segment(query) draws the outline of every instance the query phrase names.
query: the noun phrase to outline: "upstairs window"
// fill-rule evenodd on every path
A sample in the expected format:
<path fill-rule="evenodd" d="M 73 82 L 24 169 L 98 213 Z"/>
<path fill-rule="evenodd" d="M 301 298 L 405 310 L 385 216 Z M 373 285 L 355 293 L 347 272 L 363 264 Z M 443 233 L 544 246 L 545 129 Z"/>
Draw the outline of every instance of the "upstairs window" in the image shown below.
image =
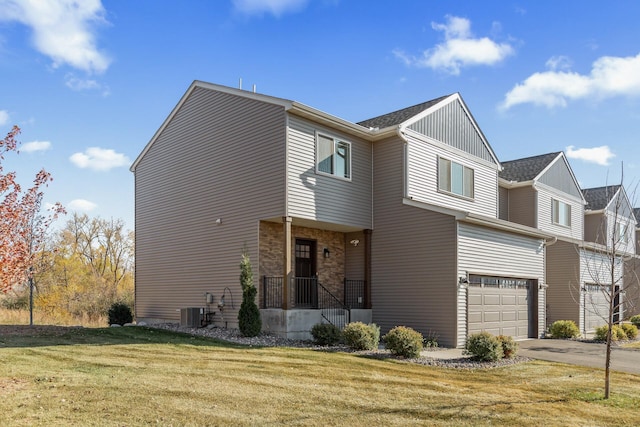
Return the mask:
<path fill-rule="evenodd" d="M 460 164 L 444 158 L 438 158 L 438 190 L 469 198 L 474 198 L 474 170 Z"/>
<path fill-rule="evenodd" d="M 627 243 L 628 243 L 628 225 L 626 224 L 621 224 L 620 222 L 616 222 L 615 226 L 616 230 L 616 236 L 618 240 L 618 242 Z"/>
<path fill-rule="evenodd" d="M 351 179 L 351 144 L 347 142 L 322 134 L 318 133 L 317 136 L 316 156 L 317 162 L 316 168 L 317 172 L 327 174 L 346 179 Z"/>
<path fill-rule="evenodd" d="M 552 198 L 552 219 L 553 223 L 564 226 L 569 227 L 571 226 L 571 206 L 568 204 L 558 200 Z"/>

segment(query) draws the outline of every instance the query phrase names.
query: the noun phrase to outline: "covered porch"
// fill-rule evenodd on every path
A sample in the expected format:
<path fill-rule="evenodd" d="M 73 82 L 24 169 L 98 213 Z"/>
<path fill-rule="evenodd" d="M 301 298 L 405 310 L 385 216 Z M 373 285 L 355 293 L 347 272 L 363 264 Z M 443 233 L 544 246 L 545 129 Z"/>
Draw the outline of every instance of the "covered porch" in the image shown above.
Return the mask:
<path fill-rule="evenodd" d="M 310 330 L 316 323 L 331 323 L 341 328 L 353 321 L 371 322 L 370 262 L 371 230 L 359 230 L 347 226 L 283 217 L 278 223 L 272 220 L 260 222 L 259 264 L 260 277 L 258 301 L 262 316 L 263 330 L 292 339 L 311 339 Z"/>

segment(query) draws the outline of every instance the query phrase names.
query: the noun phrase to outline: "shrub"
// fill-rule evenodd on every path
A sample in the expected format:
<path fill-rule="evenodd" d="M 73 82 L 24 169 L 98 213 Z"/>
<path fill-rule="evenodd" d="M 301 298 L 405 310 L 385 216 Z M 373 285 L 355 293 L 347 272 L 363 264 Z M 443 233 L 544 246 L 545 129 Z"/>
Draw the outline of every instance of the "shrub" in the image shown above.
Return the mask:
<path fill-rule="evenodd" d="M 631 323 L 638 328 L 640 328 L 640 315 L 635 315 L 631 317 L 630 320 Z"/>
<path fill-rule="evenodd" d="M 623 328 L 620 325 L 614 324 L 612 328 L 612 335 L 611 337 L 612 341 L 625 340 L 627 339 L 627 335 Z M 602 325 L 604 326 L 597 327 L 595 331 L 594 339 L 598 341 L 606 341 L 607 337 L 608 329 L 608 325 Z"/>
<path fill-rule="evenodd" d="M 574 321 L 566 320 L 557 320 L 550 326 L 549 330 L 551 337 L 557 339 L 561 339 L 576 338 L 580 336 L 580 332 L 578 327 Z"/>
<path fill-rule="evenodd" d="M 636 339 L 638 335 L 638 328 L 637 326 L 633 324 L 624 323 L 620 325 L 620 326 L 625 333 L 627 339 L 632 340 Z"/>
<path fill-rule="evenodd" d="M 503 352 L 502 345 L 498 338 L 487 332 L 481 332 L 468 336 L 465 348 L 466 352 L 472 355 L 475 360 L 484 361 L 495 361 L 501 359 L 503 356 Z"/>
<path fill-rule="evenodd" d="M 384 337 L 385 344 L 385 348 L 395 355 L 407 358 L 415 358 L 419 356 L 423 348 L 423 338 L 422 334 L 409 327 L 401 326 L 397 326 L 389 331 Z"/>
<path fill-rule="evenodd" d="M 518 345 L 511 336 L 500 335 L 496 337 L 501 344 L 503 352 L 503 358 L 512 358 L 516 356 L 518 348 Z"/>
<path fill-rule="evenodd" d="M 343 333 L 343 337 L 346 344 L 351 348 L 357 350 L 376 350 L 379 344 L 380 333 L 380 329 L 377 325 L 373 324 L 368 325 L 361 322 L 352 322 L 345 326 Z"/>
<path fill-rule="evenodd" d="M 111 305 L 108 311 L 108 321 L 109 325 L 116 324 L 121 325 L 121 326 L 127 323 L 131 323 L 133 321 L 133 317 L 131 308 L 126 303 L 120 302 L 116 302 Z"/>
<path fill-rule="evenodd" d="M 261 332 L 262 324 L 260 312 L 255 300 L 257 290 L 253 283 L 253 278 L 252 269 L 249 256 L 245 247 L 242 254 L 242 260 L 240 266 L 241 272 L 240 279 L 243 295 L 242 301 L 238 315 L 238 323 L 240 331 L 245 337 L 255 337 Z"/>
<path fill-rule="evenodd" d="M 311 332 L 313 338 L 315 343 L 319 345 L 335 345 L 340 341 L 342 337 L 342 333 L 340 329 L 336 326 L 332 324 L 326 323 L 318 323 L 312 327 Z"/>
<path fill-rule="evenodd" d="M 438 346 L 438 336 L 435 332 L 429 331 L 427 335 L 427 336 L 424 337 L 423 342 L 423 347 L 426 348 L 437 348 Z"/>

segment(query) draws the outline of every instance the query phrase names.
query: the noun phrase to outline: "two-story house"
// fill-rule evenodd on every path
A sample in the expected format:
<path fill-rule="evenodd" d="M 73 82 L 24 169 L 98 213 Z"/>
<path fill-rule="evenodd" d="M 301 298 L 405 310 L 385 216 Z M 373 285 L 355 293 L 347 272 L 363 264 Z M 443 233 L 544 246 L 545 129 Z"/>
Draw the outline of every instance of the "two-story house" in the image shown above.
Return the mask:
<path fill-rule="evenodd" d="M 498 217 L 498 175 L 501 164 L 458 93 L 355 124 L 297 102 L 198 81 L 193 83 L 130 168 L 135 173 L 136 265 L 136 318 L 141 321 L 177 321 L 183 308 L 200 307 L 216 314 L 208 319 L 221 326 L 236 326 L 241 293 L 238 277 L 241 251 L 247 250 L 253 263 L 264 330 L 295 338 L 307 338 L 313 324 L 331 320 L 331 312 L 342 312 L 343 319 L 377 322 L 385 331 L 396 325 L 408 325 L 426 334 L 436 334 L 443 346 L 461 346 L 472 331 L 487 330 L 520 338 L 540 336 L 545 326 L 544 246 L 555 240 L 552 235 L 532 226 L 512 223 Z"/>

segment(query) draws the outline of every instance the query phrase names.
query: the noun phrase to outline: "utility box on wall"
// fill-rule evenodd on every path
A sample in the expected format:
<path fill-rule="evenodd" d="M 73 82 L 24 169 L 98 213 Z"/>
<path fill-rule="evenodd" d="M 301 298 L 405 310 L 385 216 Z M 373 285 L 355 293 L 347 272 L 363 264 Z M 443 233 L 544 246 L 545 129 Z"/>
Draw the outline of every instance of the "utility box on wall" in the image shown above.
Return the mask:
<path fill-rule="evenodd" d="M 181 308 L 181 317 L 180 326 L 185 327 L 201 327 L 201 313 L 202 309 L 198 307 L 191 307 L 189 308 Z"/>

